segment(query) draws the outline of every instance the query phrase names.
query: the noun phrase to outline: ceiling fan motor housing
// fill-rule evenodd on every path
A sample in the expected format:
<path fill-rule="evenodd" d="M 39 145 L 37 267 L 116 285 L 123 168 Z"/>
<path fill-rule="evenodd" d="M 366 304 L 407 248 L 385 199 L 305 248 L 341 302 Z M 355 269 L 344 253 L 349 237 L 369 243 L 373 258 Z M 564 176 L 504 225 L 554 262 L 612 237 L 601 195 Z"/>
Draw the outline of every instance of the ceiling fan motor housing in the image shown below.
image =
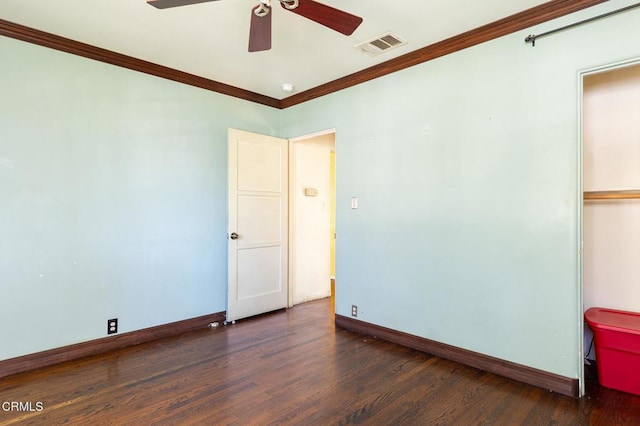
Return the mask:
<path fill-rule="evenodd" d="M 254 14 L 259 17 L 263 17 L 269 14 L 271 8 L 270 4 L 270 0 L 261 0 L 261 2 L 254 10 Z"/>

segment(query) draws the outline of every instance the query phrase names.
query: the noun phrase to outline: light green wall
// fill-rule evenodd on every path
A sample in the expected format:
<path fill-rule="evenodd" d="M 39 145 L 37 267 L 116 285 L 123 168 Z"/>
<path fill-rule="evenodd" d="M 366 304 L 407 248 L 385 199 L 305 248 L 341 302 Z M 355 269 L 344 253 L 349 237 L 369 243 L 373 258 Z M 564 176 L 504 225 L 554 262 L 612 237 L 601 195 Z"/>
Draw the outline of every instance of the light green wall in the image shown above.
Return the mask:
<path fill-rule="evenodd" d="M 6 38 L 0 38 L 0 199 L 0 360 L 106 336 L 106 319 L 118 316 L 121 333 L 225 310 L 227 270 L 226 255 L 227 128 L 232 127 L 274 135 L 279 111 L 274 109 Z"/>
<path fill-rule="evenodd" d="M 640 56 L 640 9 L 539 40 L 535 48 L 522 42 L 525 37 L 632 3 L 617 1 L 498 39 L 283 111 L 281 136 L 292 137 L 336 127 L 337 189 L 336 313 L 350 317 L 351 304 L 359 305 L 358 319 L 577 379 L 580 373 L 580 281 L 578 252 L 580 235 L 579 70 Z M 359 210 L 350 210 L 350 197 L 359 196 Z"/>
<path fill-rule="evenodd" d="M 286 110 L 277 110 L 5 38 L 0 38 L 3 65 L 0 69 L 0 325 L 3 337 L 0 360 L 104 336 L 106 318 L 118 317 L 123 332 L 224 310 L 226 305 L 226 131 L 230 127 L 289 138 L 335 127 L 337 158 L 337 313 L 349 316 L 351 303 L 359 306 L 359 319 L 570 377 L 578 377 L 581 324 L 578 253 L 580 203 L 578 118 L 579 70 L 640 56 L 640 11 L 634 11 L 539 40 L 535 49 L 522 43 L 525 36 L 631 3 L 614 0 L 585 12 L 471 48 Z M 351 195 L 360 197 L 359 210 L 349 209 Z"/>

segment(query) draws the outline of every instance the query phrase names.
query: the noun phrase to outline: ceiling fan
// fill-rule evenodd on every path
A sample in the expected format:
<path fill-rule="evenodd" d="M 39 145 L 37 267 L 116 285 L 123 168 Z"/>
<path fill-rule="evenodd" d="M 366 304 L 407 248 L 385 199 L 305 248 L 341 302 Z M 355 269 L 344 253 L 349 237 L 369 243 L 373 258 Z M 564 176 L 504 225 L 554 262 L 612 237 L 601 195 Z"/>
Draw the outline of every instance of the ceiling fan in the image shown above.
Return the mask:
<path fill-rule="evenodd" d="M 362 22 L 362 18 L 312 0 L 277 0 L 285 10 L 295 13 L 341 33 L 345 35 L 351 35 Z M 268 50 L 271 48 L 271 0 L 260 0 L 259 4 L 252 8 L 251 15 L 248 52 L 252 52 Z M 157 8 L 162 9 L 188 5 L 207 2 L 217 0 L 147 0 L 147 3 Z"/>

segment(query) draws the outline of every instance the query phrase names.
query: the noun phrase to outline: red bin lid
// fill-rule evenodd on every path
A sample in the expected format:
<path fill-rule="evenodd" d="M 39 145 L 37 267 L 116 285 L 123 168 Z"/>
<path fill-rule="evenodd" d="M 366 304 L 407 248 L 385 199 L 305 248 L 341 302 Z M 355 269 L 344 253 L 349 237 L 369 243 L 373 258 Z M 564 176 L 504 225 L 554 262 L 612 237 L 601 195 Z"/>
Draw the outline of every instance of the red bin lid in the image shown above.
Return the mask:
<path fill-rule="evenodd" d="M 597 328 L 617 331 L 621 331 L 634 334 L 640 334 L 640 313 L 603 308 L 590 308 L 585 313 L 585 319 L 591 328 Z"/>

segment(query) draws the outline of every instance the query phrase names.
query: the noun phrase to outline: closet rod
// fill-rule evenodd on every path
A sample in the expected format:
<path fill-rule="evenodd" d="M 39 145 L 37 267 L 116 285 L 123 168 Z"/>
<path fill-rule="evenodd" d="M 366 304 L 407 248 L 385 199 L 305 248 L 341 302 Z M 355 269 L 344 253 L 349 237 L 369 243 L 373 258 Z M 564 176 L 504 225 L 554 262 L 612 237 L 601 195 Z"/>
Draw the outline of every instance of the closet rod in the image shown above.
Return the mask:
<path fill-rule="evenodd" d="M 525 43 L 531 43 L 534 48 L 536 39 L 540 38 L 562 31 L 594 21 L 629 10 L 640 6 L 640 2 L 632 5 L 597 16 L 578 22 L 571 24 L 537 35 L 530 35 L 525 38 Z"/>
<path fill-rule="evenodd" d="M 628 199 L 640 199 L 640 190 L 612 190 L 608 191 L 585 191 L 582 198 L 586 201 L 591 200 L 605 200 Z"/>

